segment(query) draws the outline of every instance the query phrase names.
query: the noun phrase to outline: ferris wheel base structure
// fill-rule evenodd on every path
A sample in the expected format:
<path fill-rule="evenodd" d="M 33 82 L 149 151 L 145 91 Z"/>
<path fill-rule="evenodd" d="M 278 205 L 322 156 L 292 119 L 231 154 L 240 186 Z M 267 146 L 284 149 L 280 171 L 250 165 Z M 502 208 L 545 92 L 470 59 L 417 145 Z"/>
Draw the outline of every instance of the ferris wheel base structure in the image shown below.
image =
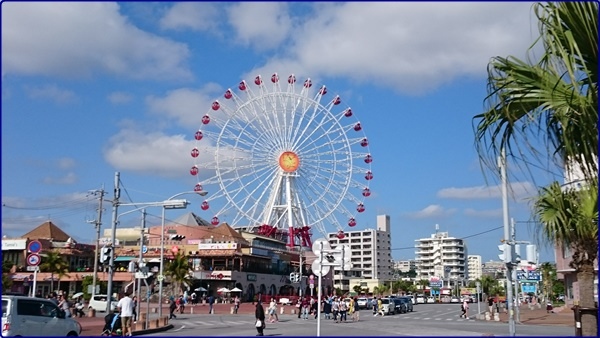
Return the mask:
<path fill-rule="evenodd" d="M 293 74 L 282 82 L 276 72 L 265 82 L 259 74 L 252 82 L 241 81 L 235 90 L 228 88 L 223 95 L 224 100 L 214 100 L 200 121 L 201 128 L 196 131 L 194 137 L 196 143 L 191 152 L 194 163 L 189 173 L 196 178 L 195 191 L 202 192 L 205 188 L 212 192 L 201 204 L 201 210 L 217 209 L 210 224 L 218 225 L 221 217 L 235 215 L 229 225 L 286 242 L 288 246 L 311 247 L 313 231 L 319 232 L 324 236 L 336 231 L 338 238 L 343 238 L 345 229 L 356 226 L 359 214 L 365 211 L 365 199 L 372 195 L 368 184 L 373 178 L 371 167 L 372 157 L 369 150 L 369 142 L 360 123 L 350 107 L 343 107 L 340 95 L 330 95 L 326 86 L 313 86 L 311 78 L 298 82 Z"/>

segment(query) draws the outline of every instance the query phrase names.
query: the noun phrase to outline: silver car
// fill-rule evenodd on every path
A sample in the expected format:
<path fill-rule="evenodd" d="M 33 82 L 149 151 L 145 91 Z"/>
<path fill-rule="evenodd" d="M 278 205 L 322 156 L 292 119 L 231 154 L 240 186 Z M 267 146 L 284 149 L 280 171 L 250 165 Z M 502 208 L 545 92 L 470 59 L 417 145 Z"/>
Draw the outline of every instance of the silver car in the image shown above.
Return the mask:
<path fill-rule="evenodd" d="M 57 307 L 54 302 L 46 299 L 21 296 L 14 296 L 2 295 L 2 328 L 1 335 L 5 337 L 10 336 L 77 336 L 81 334 L 82 329 L 80 324 L 71 318 L 66 318 L 65 312 Z"/>

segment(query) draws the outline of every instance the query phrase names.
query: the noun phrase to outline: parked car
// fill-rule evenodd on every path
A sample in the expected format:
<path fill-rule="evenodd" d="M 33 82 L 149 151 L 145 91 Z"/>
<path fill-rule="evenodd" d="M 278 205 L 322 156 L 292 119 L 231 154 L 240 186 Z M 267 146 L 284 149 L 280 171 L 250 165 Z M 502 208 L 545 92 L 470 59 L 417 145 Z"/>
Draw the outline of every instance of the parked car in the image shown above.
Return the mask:
<path fill-rule="evenodd" d="M 386 315 L 390 315 L 395 313 L 395 304 L 393 299 L 387 298 L 381 298 L 382 302 L 383 314 Z"/>
<path fill-rule="evenodd" d="M 107 307 L 107 295 L 95 295 L 90 299 L 88 307 L 89 309 L 93 309 L 98 312 L 105 312 Z M 115 311 L 117 307 L 118 301 L 113 297 L 111 297 L 111 311 Z"/>
<path fill-rule="evenodd" d="M 360 297 L 362 298 L 357 298 L 357 305 L 359 309 L 368 309 L 369 307 L 369 303 L 370 303 L 369 299 L 365 297 Z"/>
<path fill-rule="evenodd" d="M 428 304 L 433 303 L 435 303 L 436 302 L 434 297 L 433 296 L 429 296 L 428 298 L 427 296 L 427 302 Z"/>
<path fill-rule="evenodd" d="M 403 304 L 403 301 L 398 298 L 390 298 L 390 299 L 394 304 L 394 313 L 397 314 L 405 313 L 407 312 L 407 308 L 405 304 Z"/>
<path fill-rule="evenodd" d="M 413 312 L 414 310 L 413 308 L 412 297 L 400 297 L 398 298 L 402 303 L 405 308 L 406 311 L 404 312 Z"/>
<path fill-rule="evenodd" d="M 46 299 L 21 296 L 16 296 L 2 295 L 2 327 L 1 336 L 80 336 L 82 329 L 81 325 L 75 320 L 71 318 L 66 318 L 65 312 L 57 307 L 52 301 Z"/>
<path fill-rule="evenodd" d="M 424 304 L 426 303 L 426 299 L 424 295 L 417 295 L 416 298 L 416 303 L 419 304 Z"/>
<path fill-rule="evenodd" d="M 452 303 L 459 303 L 462 301 L 457 297 L 452 297 L 450 301 Z"/>

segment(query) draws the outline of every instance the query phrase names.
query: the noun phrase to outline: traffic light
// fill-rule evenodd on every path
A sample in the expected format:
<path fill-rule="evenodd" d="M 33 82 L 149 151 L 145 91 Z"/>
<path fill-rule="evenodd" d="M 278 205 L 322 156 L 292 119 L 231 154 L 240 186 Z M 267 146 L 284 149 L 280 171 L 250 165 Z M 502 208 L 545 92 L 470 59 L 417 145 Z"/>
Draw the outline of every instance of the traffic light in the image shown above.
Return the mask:
<path fill-rule="evenodd" d="M 511 263 L 512 260 L 510 246 L 509 244 L 504 243 L 500 245 L 498 245 L 498 248 L 501 252 L 502 253 L 498 255 L 499 259 L 505 263 Z"/>
<path fill-rule="evenodd" d="M 107 265 L 110 264 L 110 260 L 112 253 L 112 248 L 110 247 L 104 246 L 106 247 L 102 247 L 100 260 L 101 264 Z"/>
<path fill-rule="evenodd" d="M 180 241 L 186 238 L 186 236 L 182 235 L 171 235 L 170 238 L 170 240 L 175 241 Z"/>

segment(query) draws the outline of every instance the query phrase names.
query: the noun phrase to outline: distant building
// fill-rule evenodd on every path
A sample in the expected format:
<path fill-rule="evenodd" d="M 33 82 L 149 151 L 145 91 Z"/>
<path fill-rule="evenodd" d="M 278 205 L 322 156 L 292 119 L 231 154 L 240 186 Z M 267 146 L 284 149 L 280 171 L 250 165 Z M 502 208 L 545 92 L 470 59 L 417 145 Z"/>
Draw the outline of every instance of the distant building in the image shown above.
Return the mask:
<path fill-rule="evenodd" d="M 391 240 L 391 227 L 389 215 L 377 215 L 377 229 L 367 229 L 347 232 L 342 239 L 338 238 L 336 233 L 329 233 L 328 236 L 329 241 L 333 247 L 343 244 L 349 244 L 351 248 L 351 260 L 353 267 L 351 271 L 344 271 L 342 275 L 341 269 L 335 267 L 333 280 L 334 288 L 339 288 L 345 292 L 354 291 L 354 285 L 361 285 L 364 291 L 368 288 L 371 293 L 375 286 L 390 281 L 392 277 Z"/>
<path fill-rule="evenodd" d="M 482 276 L 487 275 L 491 276 L 495 278 L 505 276 L 506 268 L 506 263 L 505 263 L 501 261 L 489 261 L 482 264 Z"/>
<path fill-rule="evenodd" d="M 401 260 L 397 261 L 393 261 L 393 269 L 403 273 L 407 273 L 411 270 L 416 270 L 416 260 Z"/>
<path fill-rule="evenodd" d="M 474 281 L 481 278 L 482 276 L 482 257 L 479 255 L 468 255 L 467 258 L 468 264 L 468 280 L 470 281 Z"/>
<path fill-rule="evenodd" d="M 433 277 L 443 278 L 444 280 L 457 281 L 462 281 L 468 278 L 467 255 L 467 247 L 464 241 L 461 239 L 449 236 L 448 232 L 437 232 L 429 238 L 416 239 L 416 265 L 417 279 L 429 279 Z"/>

